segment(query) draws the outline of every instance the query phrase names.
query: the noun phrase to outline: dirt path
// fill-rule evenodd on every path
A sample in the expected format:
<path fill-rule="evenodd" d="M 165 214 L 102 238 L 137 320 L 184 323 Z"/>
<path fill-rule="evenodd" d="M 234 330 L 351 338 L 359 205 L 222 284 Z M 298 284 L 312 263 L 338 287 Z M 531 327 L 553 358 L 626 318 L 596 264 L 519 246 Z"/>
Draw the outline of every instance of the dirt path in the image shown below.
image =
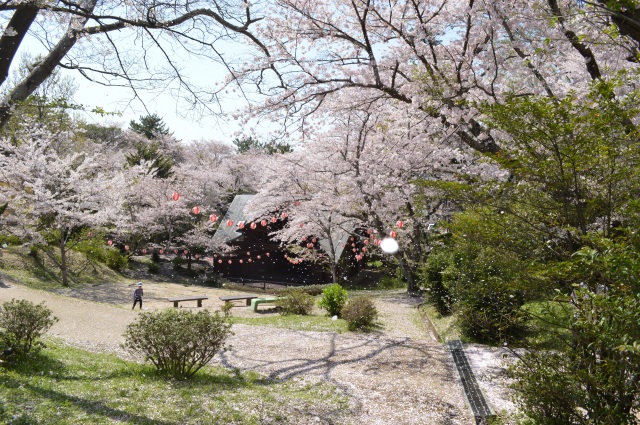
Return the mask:
<path fill-rule="evenodd" d="M 416 300 L 397 293 L 376 299 L 384 327 L 382 332 L 366 334 L 319 332 L 306 332 L 260 326 L 234 325 L 235 334 L 229 341 L 232 348 L 216 356 L 216 360 L 227 367 L 245 370 L 253 370 L 275 379 L 299 379 L 307 381 L 329 381 L 351 398 L 354 410 L 348 421 L 357 424 L 472 424 L 473 420 L 466 408 L 463 394 L 446 351 L 442 345 L 431 340 L 420 326 L 416 316 Z M 0 302 L 15 299 L 28 299 L 37 303 L 44 301 L 59 319 L 49 333 L 70 344 L 93 351 L 112 352 L 125 357 L 131 357 L 119 347 L 125 327 L 134 320 L 139 313 L 130 310 L 132 287 L 120 284 L 75 290 L 69 289 L 62 291 L 65 295 L 28 289 L 18 285 L 0 286 Z M 203 307 L 213 309 L 219 308 L 218 296 L 231 293 L 225 290 L 169 284 L 145 284 L 145 309 L 172 308 L 166 297 L 196 293 L 210 296 Z M 236 308 L 233 315 L 255 315 L 247 308 Z"/>

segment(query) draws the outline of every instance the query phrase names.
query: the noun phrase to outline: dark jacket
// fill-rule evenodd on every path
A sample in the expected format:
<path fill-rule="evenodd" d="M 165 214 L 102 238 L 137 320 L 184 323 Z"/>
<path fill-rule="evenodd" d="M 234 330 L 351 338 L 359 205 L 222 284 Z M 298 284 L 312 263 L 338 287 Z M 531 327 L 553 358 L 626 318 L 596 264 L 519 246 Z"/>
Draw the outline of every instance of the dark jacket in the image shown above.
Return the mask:
<path fill-rule="evenodd" d="M 138 287 L 134 292 L 134 300 L 141 300 L 143 295 L 143 289 L 140 287 Z"/>

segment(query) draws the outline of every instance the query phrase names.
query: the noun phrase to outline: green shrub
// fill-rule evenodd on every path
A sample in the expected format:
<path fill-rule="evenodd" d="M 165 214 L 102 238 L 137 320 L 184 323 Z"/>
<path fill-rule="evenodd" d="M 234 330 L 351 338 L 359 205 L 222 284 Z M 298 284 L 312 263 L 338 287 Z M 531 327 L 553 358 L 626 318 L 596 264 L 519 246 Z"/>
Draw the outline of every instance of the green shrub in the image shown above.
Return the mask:
<path fill-rule="evenodd" d="M 526 317 L 521 308 L 530 296 L 527 291 L 533 284 L 531 278 L 525 278 L 523 274 L 526 268 L 516 256 L 505 251 L 486 248 L 470 248 L 452 252 L 449 265 L 442 273 L 442 285 L 451 292 L 458 318 L 458 324 L 463 335 L 476 341 L 487 343 L 498 343 L 517 339 L 522 335 L 526 324 Z"/>
<path fill-rule="evenodd" d="M 223 305 L 220 308 L 220 309 L 226 319 L 232 315 L 231 313 L 232 307 L 233 309 L 234 303 L 231 301 L 225 301 Z"/>
<path fill-rule="evenodd" d="M 0 234 L 0 246 L 3 244 L 7 244 L 8 246 L 15 245 L 21 245 L 24 241 L 17 236 L 5 234 Z"/>
<path fill-rule="evenodd" d="M 526 316 L 520 308 L 525 302 L 523 292 L 513 288 L 512 283 L 494 276 L 485 278 L 481 283 L 474 285 L 460 299 L 458 303 L 458 324 L 462 334 L 476 341 L 487 343 L 498 343 L 502 341 L 511 341 L 521 336 L 525 328 Z"/>
<path fill-rule="evenodd" d="M 322 292 L 322 298 L 318 305 L 329 313 L 330 316 L 339 316 L 342 308 L 346 302 L 348 297 L 348 292 L 338 284 L 335 283 L 324 288 Z"/>
<path fill-rule="evenodd" d="M 114 270 L 119 271 L 125 270 L 127 268 L 129 259 L 126 255 L 121 254 L 119 250 L 115 248 L 108 248 L 105 252 L 105 258 L 104 256 L 105 263 L 108 267 Z"/>
<path fill-rule="evenodd" d="M 290 288 L 285 292 L 283 293 L 276 303 L 276 305 L 279 309 L 280 314 L 284 315 L 288 315 L 292 314 L 297 315 L 307 315 L 311 313 L 314 304 L 314 300 L 312 296 L 305 292 L 303 288 Z"/>
<path fill-rule="evenodd" d="M 452 298 L 449 288 L 443 283 L 443 274 L 450 263 L 450 253 L 440 251 L 432 253 L 420 269 L 418 274 L 421 280 L 421 285 L 425 290 L 424 295 L 426 300 L 431 303 L 438 312 L 443 316 L 451 315 L 452 305 L 453 305 Z"/>
<path fill-rule="evenodd" d="M 407 287 L 406 283 L 403 279 L 396 276 L 384 275 L 380 280 L 377 285 L 378 289 L 382 289 L 386 290 L 391 289 L 401 289 Z"/>
<path fill-rule="evenodd" d="M 0 337 L 5 348 L 11 349 L 12 353 L 19 357 L 25 356 L 32 352 L 37 352 L 43 347 L 43 343 L 39 340 L 42 336 L 58 319 L 52 316 L 52 311 L 43 305 L 44 303 L 36 305 L 27 300 L 14 300 L 9 302 L 5 302 L 0 310 Z"/>
<path fill-rule="evenodd" d="M 350 299 L 344 306 L 341 311 L 341 317 L 348 322 L 348 329 L 352 331 L 357 330 L 363 330 L 370 329 L 375 323 L 378 317 L 378 313 L 373 301 L 369 298 L 364 297 L 360 298 Z"/>
<path fill-rule="evenodd" d="M 159 271 L 159 267 L 158 263 L 154 262 L 150 262 L 149 264 L 148 262 L 148 272 L 152 274 L 157 274 Z"/>
<path fill-rule="evenodd" d="M 172 260 L 173 268 L 174 270 L 178 270 L 182 268 L 186 263 L 187 262 L 186 259 L 180 256 L 176 255 Z"/>
<path fill-rule="evenodd" d="M 329 285 L 321 284 L 315 284 L 313 285 L 307 285 L 296 287 L 298 289 L 312 296 L 320 295 L 324 289 Z M 269 288 L 269 292 L 279 295 L 287 292 L 291 289 L 287 287 L 285 288 Z"/>
<path fill-rule="evenodd" d="M 640 294 L 622 293 L 607 293 L 599 294 L 586 290 L 577 290 L 574 297 L 574 313 L 571 317 L 570 328 L 572 332 L 571 338 L 557 350 L 528 350 L 509 371 L 509 375 L 513 380 L 511 384 L 523 412 L 537 424 L 590 424 L 598 425 L 621 424 L 638 424 L 640 389 L 638 382 L 640 369 Z"/>
<path fill-rule="evenodd" d="M 212 314 L 207 310 L 201 310 L 195 313 L 188 310 L 176 309 L 169 309 L 156 312 L 142 312 L 137 321 L 129 325 L 124 335 L 125 340 L 124 347 L 134 352 L 139 352 L 157 368 L 159 372 L 174 377 L 188 378 L 192 376 L 213 358 L 216 353 L 222 348 L 227 337 L 231 335 L 230 325 L 217 312 Z"/>
<path fill-rule="evenodd" d="M 561 305 L 568 306 L 567 315 L 549 310 L 543 313 L 558 328 L 546 330 L 560 342 L 553 350 L 540 350 L 535 346 L 524 353 L 509 371 L 520 410 L 536 423 L 547 424 L 582 424 L 587 425 L 640 424 L 640 310 L 640 253 L 633 237 L 616 241 L 606 239 L 598 235 L 590 235 L 592 247 L 585 247 L 575 253 L 571 259 L 557 266 L 554 272 L 559 277 L 570 280 L 574 287 L 568 304 L 566 295 L 560 293 L 556 301 Z"/>
<path fill-rule="evenodd" d="M 104 235 L 101 233 L 96 236 L 88 237 L 89 231 L 83 231 L 73 248 L 76 252 L 80 252 L 90 259 L 97 262 L 104 263 L 105 261 L 105 251 L 109 248 L 104 243 Z"/>

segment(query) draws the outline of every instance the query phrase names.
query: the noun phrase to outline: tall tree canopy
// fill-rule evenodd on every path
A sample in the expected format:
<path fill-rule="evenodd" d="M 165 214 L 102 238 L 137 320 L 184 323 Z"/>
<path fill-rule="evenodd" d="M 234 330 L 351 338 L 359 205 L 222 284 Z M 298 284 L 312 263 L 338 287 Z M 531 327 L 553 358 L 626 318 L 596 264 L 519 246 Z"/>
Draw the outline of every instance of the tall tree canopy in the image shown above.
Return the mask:
<path fill-rule="evenodd" d="M 322 0 L 311 2 L 300 0 L 276 0 L 265 19 L 258 24 L 258 35 L 269 50 L 269 54 L 247 64 L 235 77 L 254 84 L 257 92 L 266 97 L 262 105 L 250 107 L 254 116 L 267 117 L 284 122 L 286 132 L 298 131 L 308 136 L 322 127 L 325 113 L 336 104 L 326 102 L 331 98 L 339 99 L 342 110 L 366 105 L 382 105 L 391 99 L 404 103 L 419 112 L 420 119 L 429 123 L 427 130 L 436 134 L 444 128 L 477 152 L 495 154 L 501 150 L 494 131 L 483 123 L 482 114 L 474 105 L 478 102 L 502 103 L 507 96 L 543 95 L 555 99 L 563 99 L 571 90 L 585 92 L 590 81 L 615 75 L 621 71 L 636 70 L 637 64 L 626 59 L 635 55 L 638 40 L 633 37 L 633 23 L 625 19 L 627 31 L 621 31 L 614 21 L 632 9 L 614 8 L 619 2 L 587 2 L 568 0 L 500 1 L 478 0 L 442 0 L 383 2 L 372 0 Z"/>

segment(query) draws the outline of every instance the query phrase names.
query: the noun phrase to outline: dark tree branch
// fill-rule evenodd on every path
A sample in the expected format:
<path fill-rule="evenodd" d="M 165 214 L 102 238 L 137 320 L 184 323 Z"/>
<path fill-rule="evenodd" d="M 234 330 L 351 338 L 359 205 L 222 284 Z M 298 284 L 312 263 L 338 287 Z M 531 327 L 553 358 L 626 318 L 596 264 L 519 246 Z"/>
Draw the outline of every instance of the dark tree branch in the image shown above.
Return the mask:
<path fill-rule="evenodd" d="M 26 6 L 16 9 L 5 30 L 0 41 L 0 85 L 3 84 L 8 76 L 10 66 L 20 45 L 36 17 L 38 13 L 38 8 L 32 5 L 26 5 Z M 13 34 L 8 33 L 12 30 Z"/>
<path fill-rule="evenodd" d="M 592 79 L 600 79 L 602 76 L 597 61 L 593 52 L 588 46 L 581 42 L 578 36 L 575 32 L 570 30 L 565 27 L 565 21 L 564 16 L 558 4 L 557 0 L 547 0 L 552 12 L 557 19 L 563 31 L 563 33 L 572 46 L 585 60 L 586 68 Z"/>

